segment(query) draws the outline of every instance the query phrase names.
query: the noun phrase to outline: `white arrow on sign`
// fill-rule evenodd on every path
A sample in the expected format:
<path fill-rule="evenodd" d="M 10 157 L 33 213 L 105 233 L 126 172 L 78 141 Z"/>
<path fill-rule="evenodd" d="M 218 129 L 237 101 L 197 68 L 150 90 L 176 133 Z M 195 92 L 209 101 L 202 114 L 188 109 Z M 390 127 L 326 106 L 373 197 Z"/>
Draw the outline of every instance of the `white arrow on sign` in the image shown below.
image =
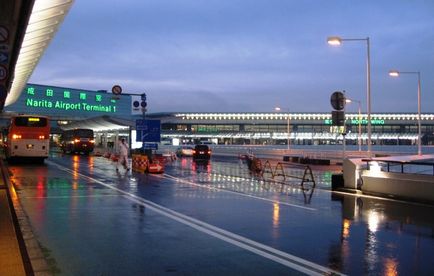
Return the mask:
<path fill-rule="evenodd" d="M 8 29 L 4 26 L 0 26 L 0 42 L 5 42 L 7 41 L 9 37 L 9 33 Z"/>
<path fill-rule="evenodd" d="M 6 64 L 8 61 L 8 53 L 4 52 L 0 52 L 0 63 L 2 64 Z"/>

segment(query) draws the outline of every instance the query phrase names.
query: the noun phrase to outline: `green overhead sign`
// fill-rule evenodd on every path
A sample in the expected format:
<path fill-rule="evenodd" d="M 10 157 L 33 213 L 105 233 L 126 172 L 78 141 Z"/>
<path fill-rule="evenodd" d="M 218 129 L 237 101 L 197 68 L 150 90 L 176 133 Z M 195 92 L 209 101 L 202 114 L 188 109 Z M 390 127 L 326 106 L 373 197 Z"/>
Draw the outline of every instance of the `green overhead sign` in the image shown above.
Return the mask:
<path fill-rule="evenodd" d="M 102 94 L 81 92 L 77 93 L 71 93 L 70 91 L 66 90 L 61 91 L 48 88 L 43 91 L 36 91 L 34 87 L 30 86 L 26 90 L 25 103 L 24 101 L 25 106 L 29 107 L 45 109 L 53 109 L 69 111 L 101 112 L 110 113 L 114 113 L 117 111 L 116 100 L 105 97 Z"/>

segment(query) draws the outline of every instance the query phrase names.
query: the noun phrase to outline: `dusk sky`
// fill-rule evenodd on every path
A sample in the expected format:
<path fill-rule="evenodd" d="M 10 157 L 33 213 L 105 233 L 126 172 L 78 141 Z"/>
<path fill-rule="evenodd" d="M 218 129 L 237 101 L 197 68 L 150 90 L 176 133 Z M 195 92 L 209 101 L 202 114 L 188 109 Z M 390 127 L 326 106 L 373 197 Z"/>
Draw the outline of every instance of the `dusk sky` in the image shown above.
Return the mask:
<path fill-rule="evenodd" d="M 69 13 L 29 80 L 32 83 L 93 90 L 110 90 L 115 83 L 121 85 L 126 93 L 148 93 L 148 112 L 273 112 L 275 105 L 294 112 L 331 112 L 330 95 L 337 90 L 345 90 L 348 97 L 362 101 L 362 109 L 366 113 L 366 41 L 344 41 L 340 48 L 327 45 L 327 36 L 339 36 L 346 38 L 370 38 L 371 54 L 372 112 L 417 112 L 417 74 L 407 74 L 394 78 L 387 76 L 390 69 L 421 72 L 422 100 L 422 113 L 434 113 L 434 0 L 377 0 L 359 1 L 337 0 L 202 0 L 76 0 Z M 347 111 L 357 112 L 357 105 L 348 105 Z"/>

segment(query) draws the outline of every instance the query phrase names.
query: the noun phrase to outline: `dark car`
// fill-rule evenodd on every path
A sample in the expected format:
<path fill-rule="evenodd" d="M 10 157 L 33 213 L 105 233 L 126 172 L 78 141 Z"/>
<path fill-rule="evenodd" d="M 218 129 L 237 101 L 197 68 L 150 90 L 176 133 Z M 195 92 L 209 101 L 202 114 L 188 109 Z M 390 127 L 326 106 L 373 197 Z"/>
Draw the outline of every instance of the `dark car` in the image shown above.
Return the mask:
<path fill-rule="evenodd" d="M 61 145 L 60 143 L 61 148 L 64 153 L 70 153 L 72 154 L 81 152 L 87 155 L 93 151 L 95 142 L 93 129 L 70 129 L 72 130 L 67 130 L 63 132 L 61 138 L 60 137 Z"/>
<path fill-rule="evenodd" d="M 209 160 L 211 156 L 211 149 L 207 146 L 209 145 L 196 145 L 193 151 L 193 159 L 196 160 Z"/>

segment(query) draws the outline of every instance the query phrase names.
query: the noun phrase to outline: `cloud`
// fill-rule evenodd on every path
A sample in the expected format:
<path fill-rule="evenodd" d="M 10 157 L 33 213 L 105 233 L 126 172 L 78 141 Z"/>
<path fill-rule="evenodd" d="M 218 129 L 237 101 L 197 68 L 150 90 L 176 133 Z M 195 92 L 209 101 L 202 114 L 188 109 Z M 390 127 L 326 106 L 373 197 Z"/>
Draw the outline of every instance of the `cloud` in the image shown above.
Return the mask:
<path fill-rule="evenodd" d="M 371 59 L 373 106 L 377 111 L 404 112 L 414 109 L 403 97 L 394 97 L 395 104 L 390 104 L 390 88 L 394 95 L 407 95 L 406 82 L 411 86 L 411 79 L 404 81 L 401 86 L 390 86 L 387 73 L 390 68 L 395 67 L 422 71 L 424 89 L 433 89 L 434 79 L 425 76 L 433 75 L 434 18 L 434 4 L 428 1 L 376 1 L 350 2 L 341 0 L 323 1 L 246 1 L 242 0 L 226 1 L 212 0 L 208 1 L 178 0 L 176 6 L 169 0 L 148 1 L 113 1 L 77 1 L 31 78 L 32 82 L 53 85 L 79 87 L 90 89 L 109 89 L 114 84 L 121 84 L 125 91 L 136 93 L 147 91 L 155 102 L 155 111 L 205 109 L 209 111 L 270 110 L 280 101 L 293 110 L 329 111 L 329 95 L 335 90 L 344 90 L 366 103 L 366 45 L 360 42 L 346 42 L 341 47 L 333 48 L 327 45 L 326 38 L 332 35 L 338 35 L 349 38 L 363 38 L 369 36 L 371 40 Z M 425 110 L 434 110 L 434 93 L 423 93 Z M 167 95 L 173 98 L 176 93 L 180 95 L 175 102 L 167 101 Z M 201 99 L 191 101 L 196 96 Z"/>

